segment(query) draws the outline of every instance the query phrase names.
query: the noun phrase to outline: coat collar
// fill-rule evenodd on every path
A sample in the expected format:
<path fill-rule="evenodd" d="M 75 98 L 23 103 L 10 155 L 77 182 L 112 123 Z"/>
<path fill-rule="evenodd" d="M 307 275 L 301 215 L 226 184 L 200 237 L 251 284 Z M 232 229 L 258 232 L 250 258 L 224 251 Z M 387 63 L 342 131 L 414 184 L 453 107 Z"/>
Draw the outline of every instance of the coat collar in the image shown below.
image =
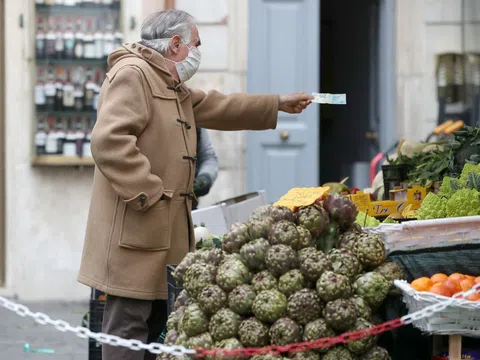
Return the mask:
<path fill-rule="evenodd" d="M 152 88 L 154 95 L 164 98 L 175 98 L 175 94 L 176 92 L 181 103 L 190 96 L 190 92 L 188 88 L 185 84 L 174 79 L 167 67 L 165 58 L 158 52 L 146 46 L 139 42 L 134 43 L 128 43 L 123 45 L 123 48 L 133 55 L 146 61 L 160 77 L 164 80 L 165 84 L 158 81 L 154 81 L 148 76 L 146 76 L 147 80 Z"/>

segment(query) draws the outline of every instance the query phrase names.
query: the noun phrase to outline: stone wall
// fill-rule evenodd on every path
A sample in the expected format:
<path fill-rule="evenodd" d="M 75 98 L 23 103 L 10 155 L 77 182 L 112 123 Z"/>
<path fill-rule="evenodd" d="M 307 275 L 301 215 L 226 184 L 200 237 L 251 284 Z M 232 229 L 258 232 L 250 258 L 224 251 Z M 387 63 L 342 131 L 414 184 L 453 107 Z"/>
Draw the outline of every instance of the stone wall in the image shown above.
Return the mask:
<path fill-rule="evenodd" d="M 437 54 L 448 52 L 480 52 L 480 0 L 397 0 L 397 22 L 396 26 L 397 38 L 397 127 L 398 135 L 413 139 L 424 139 L 437 124 L 438 108 L 435 72 Z M 462 26 L 462 13 L 466 24 Z"/>

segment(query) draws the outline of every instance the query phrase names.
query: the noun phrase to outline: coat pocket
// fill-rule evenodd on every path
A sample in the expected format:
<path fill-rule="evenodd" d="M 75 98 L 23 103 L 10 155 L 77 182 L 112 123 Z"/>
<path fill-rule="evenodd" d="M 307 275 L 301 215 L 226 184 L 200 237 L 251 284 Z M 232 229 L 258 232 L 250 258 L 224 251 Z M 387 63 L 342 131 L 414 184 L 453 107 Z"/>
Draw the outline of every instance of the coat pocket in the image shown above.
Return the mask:
<path fill-rule="evenodd" d="M 170 213 L 172 204 L 170 199 L 161 200 L 145 211 L 136 211 L 125 204 L 122 219 L 122 227 L 120 237 L 119 246 L 126 248 L 147 251 L 157 251 L 168 250 L 170 247 Z"/>

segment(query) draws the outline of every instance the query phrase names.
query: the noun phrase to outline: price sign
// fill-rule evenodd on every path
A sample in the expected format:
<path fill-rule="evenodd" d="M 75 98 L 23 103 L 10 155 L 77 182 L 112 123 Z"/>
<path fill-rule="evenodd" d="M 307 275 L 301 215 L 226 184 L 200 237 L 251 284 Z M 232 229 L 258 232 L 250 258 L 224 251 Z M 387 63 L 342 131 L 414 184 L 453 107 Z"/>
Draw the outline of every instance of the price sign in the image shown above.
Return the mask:
<path fill-rule="evenodd" d="M 326 194 L 330 187 L 317 187 L 315 188 L 293 188 L 278 201 L 273 206 L 283 206 L 288 208 L 294 211 L 299 207 L 312 205 L 318 199 L 322 197 Z"/>

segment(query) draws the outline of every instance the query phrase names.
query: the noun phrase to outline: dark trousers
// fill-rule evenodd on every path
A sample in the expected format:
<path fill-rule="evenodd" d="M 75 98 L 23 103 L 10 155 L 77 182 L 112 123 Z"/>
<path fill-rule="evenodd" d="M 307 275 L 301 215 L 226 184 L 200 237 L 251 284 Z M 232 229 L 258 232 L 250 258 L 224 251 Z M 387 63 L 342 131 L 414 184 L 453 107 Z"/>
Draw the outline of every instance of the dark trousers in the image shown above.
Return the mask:
<path fill-rule="evenodd" d="M 132 299 L 107 295 L 106 300 L 102 328 L 102 332 L 108 334 L 118 336 L 125 339 L 135 339 L 146 343 L 157 342 L 166 324 L 167 318 L 167 304 L 166 300 L 157 300 L 153 301 Z M 102 347 L 102 360 L 156 360 L 156 355 L 145 350 L 137 351 L 122 347 L 116 347 L 104 344 Z"/>

